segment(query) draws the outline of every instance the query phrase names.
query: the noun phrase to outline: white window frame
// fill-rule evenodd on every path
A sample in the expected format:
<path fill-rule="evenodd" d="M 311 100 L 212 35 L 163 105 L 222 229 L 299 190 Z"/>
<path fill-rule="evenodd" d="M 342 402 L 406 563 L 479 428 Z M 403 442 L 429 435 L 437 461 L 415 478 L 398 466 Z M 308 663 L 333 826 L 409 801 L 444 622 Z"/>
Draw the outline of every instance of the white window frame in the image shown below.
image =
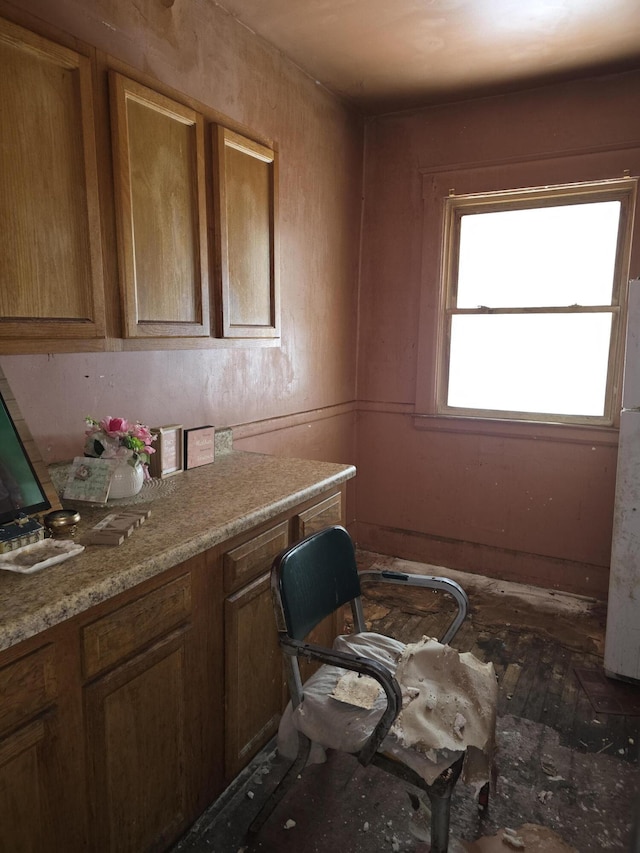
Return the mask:
<path fill-rule="evenodd" d="M 620 386 L 624 344 L 622 332 L 626 305 L 637 182 L 636 177 L 591 182 L 461 195 L 450 194 L 444 205 L 444 235 L 436 385 L 436 415 L 470 418 L 562 423 L 578 425 L 611 426 L 616 422 L 620 403 Z M 620 218 L 611 305 L 583 306 L 461 309 L 456 306 L 457 276 L 461 218 L 468 214 L 613 200 L 621 203 Z M 593 313 L 611 313 L 612 319 L 604 412 L 602 416 L 561 415 L 553 413 L 537 413 L 455 407 L 447 405 L 450 341 L 452 317 L 456 315 L 558 313 Z"/>

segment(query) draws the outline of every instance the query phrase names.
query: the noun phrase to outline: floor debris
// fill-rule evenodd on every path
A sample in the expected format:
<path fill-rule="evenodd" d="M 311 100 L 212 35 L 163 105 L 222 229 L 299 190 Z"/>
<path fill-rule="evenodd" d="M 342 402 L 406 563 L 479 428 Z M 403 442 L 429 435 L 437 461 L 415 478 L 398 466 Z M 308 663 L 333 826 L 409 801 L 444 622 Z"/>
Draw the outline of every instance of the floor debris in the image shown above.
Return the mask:
<path fill-rule="evenodd" d="M 566 844 L 555 832 L 543 826 L 527 823 L 516 829 L 501 829 L 494 836 L 481 838 L 467 846 L 468 853 L 505 853 L 509 850 L 523 850 L 527 853 L 580 853 L 576 849 Z"/>
<path fill-rule="evenodd" d="M 640 717 L 596 713 L 574 674 L 575 667 L 602 667 L 605 610 L 594 602 L 512 586 L 490 589 L 491 581 L 476 590 L 463 577 L 460 581 L 470 594 L 471 613 L 456 638 L 455 646 L 495 665 L 500 690 L 497 735 L 497 772 L 487 811 L 481 813 L 468 788 L 459 782 L 452 799 L 450 853 L 512 853 L 516 848 L 504 841 L 506 828 L 511 828 L 511 839 L 522 839 L 525 853 L 640 853 L 639 828 L 631 825 L 640 812 L 638 754 Z M 428 853 L 429 814 L 419 815 L 407 796 L 408 788 L 376 768 L 362 768 L 354 758 L 331 753 L 326 764 L 307 768 L 252 844 L 247 847 L 246 828 L 285 769 L 271 747 L 256 757 L 253 771 L 232 796 L 222 797 L 174 849 L 173 853 L 334 853 L 337 849 L 357 853 L 388 853 L 396 839 L 400 853 Z M 365 597 L 365 617 L 373 629 L 413 643 L 422 635 L 436 634 L 449 623 L 443 595 L 426 604 L 399 594 L 392 598 L 384 584 L 384 602 Z M 372 555 L 361 566 L 387 560 L 383 567 L 434 574 L 434 567 Z M 285 820 L 295 820 L 296 830 L 283 832 Z M 248 788 L 256 792 L 253 800 L 245 796 Z"/>

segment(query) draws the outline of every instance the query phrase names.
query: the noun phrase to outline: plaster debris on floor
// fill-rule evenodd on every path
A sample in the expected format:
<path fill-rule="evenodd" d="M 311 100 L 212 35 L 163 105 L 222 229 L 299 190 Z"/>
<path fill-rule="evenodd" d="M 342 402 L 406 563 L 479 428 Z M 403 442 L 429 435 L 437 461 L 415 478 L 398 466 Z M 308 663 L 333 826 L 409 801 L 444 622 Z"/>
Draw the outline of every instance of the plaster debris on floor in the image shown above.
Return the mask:
<path fill-rule="evenodd" d="M 421 756 L 431 757 L 436 751 L 444 749 L 452 752 L 466 750 L 463 778 L 477 790 L 489 780 L 494 747 L 494 732 L 498 693 L 494 669 L 491 663 L 483 663 L 470 653 L 459 653 L 449 646 L 443 646 L 432 638 L 423 637 L 419 642 L 407 645 L 399 662 L 396 677 L 403 693 L 403 708 L 391 730 L 404 749 L 413 749 Z M 420 766 L 413 766 L 430 785 L 436 780 L 433 774 L 425 774 Z"/>
<path fill-rule="evenodd" d="M 639 716 L 596 712 L 575 673 L 576 668 L 602 669 L 605 609 L 601 602 L 457 573 L 454 578 L 469 592 L 470 613 L 454 641 L 454 648 L 493 665 L 499 681 L 494 782 L 487 811 L 480 812 L 470 787 L 459 780 L 452 797 L 450 853 L 510 853 L 514 850 L 537 853 L 639 853 L 640 845 L 634 840 L 634 818 L 640 814 L 640 775 L 638 771 Z M 416 797 L 418 792 L 374 767 L 362 768 L 353 757 L 330 750 L 325 763 L 307 767 L 250 845 L 246 837 L 246 828 L 289 764 L 270 745 L 259 754 L 232 791 L 209 810 L 180 844 L 175 853 L 269 853 L 388 853 L 429 853 L 429 805 Z M 452 617 L 444 594 L 418 597 L 386 587 L 367 589 L 364 605 L 367 627 L 411 644 L 424 636 L 439 636 Z M 437 567 L 395 560 L 375 554 L 358 553 L 361 568 L 381 567 L 437 575 Z"/>
<path fill-rule="evenodd" d="M 515 850 L 525 851 L 525 853 L 580 853 L 573 847 L 568 845 L 554 832 L 545 827 L 533 824 L 525 824 L 515 829 L 509 828 L 500 829 L 495 835 L 484 837 L 474 842 L 460 845 L 459 849 L 460 853 L 508 853 Z M 457 853 L 456 848 L 457 844 L 453 844 L 450 853 Z"/>

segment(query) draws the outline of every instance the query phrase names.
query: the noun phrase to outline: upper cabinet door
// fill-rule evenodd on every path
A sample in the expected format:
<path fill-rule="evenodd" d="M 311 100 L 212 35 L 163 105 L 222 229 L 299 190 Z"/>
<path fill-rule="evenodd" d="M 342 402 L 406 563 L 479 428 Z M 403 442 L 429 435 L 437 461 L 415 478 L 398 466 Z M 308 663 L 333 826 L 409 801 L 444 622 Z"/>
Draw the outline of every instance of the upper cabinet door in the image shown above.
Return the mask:
<path fill-rule="evenodd" d="M 0 238 L 0 352 L 30 352 L 30 341 L 84 339 L 82 349 L 101 348 L 102 344 L 86 342 L 105 337 L 104 289 L 90 61 L 87 57 L 49 41 L 0 18 Z"/>
<path fill-rule="evenodd" d="M 113 143 L 121 284 L 124 310 L 124 333 L 127 338 L 201 337 L 210 335 L 210 321 L 206 225 L 203 119 L 197 112 L 116 73 L 111 73 Z"/>
<path fill-rule="evenodd" d="M 277 203 L 277 160 L 275 151 L 219 126 L 217 135 L 216 168 L 216 221 L 218 229 L 217 263 L 218 287 L 221 297 L 220 334 L 226 338 L 275 338 L 280 336 L 280 320 L 278 274 Z"/>

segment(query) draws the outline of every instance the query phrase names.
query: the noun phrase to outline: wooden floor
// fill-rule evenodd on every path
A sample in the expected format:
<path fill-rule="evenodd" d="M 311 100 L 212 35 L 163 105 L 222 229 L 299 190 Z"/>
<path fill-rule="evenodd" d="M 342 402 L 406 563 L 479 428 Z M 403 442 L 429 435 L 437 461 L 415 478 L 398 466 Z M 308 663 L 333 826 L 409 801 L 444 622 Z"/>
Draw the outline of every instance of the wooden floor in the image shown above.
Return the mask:
<path fill-rule="evenodd" d="M 633 816 L 639 811 L 638 788 L 638 716 L 596 713 L 574 672 L 576 668 L 602 670 L 606 611 L 604 605 L 529 587 L 492 582 L 467 576 L 462 583 L 470 598 L 470 613 L 451 645 L 459 651 L 469 651 L 483 661 L 493 661 L 499 684 L 497 782 L 488 814 L 480 820 L 467 791 L 455 789 L 451 831 L 457 839 L 468 841 L 497 832 L 500 827 L 535 824 L 553 831 L 579 853 L 599 853 L 605 849 L 629 853 Z M 264 751 L 231 792 L 212 808 L 175 849 L 181 853 L 260 851 L 264 853 L 331 853 L 337 848 L 356 853 L 375 853 L 388 849 L 426 853 L 427 849 L 411 832 L 411 812 L 405 792 L 380 779 L 376 768 L 362 768 L 349 756 L 346 763 L 333 754 L 327 764 L 306 769 L 292 794 L 287 796 L 253 845 L 246 847 L 245 831 L 260 802 L 283 771 L 272 745 Z M 368 628 L 411 643 L 425 636 L 441 637 L 455 611 L 451 599 L 444 594 L 380 585 L 366 588 L 363 600 Z M 360 567 L 434 574 L 432 568 L 364 552 L 358 555 Z M 287 818 L 294 818 L 296 832 L 283 829 Z"/>
<path fill-rule="evenodd" d="M 575 673 L 580 668 L 602 671 L 606 612 L 604 604 L 585 600 L 583 609 L 576 610 L 567 606 L 573 597 L 539 591 L 546 607 L 537 605 L 536 590 L 512 584 L 475 585 L 473 576 L 465 576 L 463 585 L 470 599 L 470 613 L 451 644 L 460 652 L 471 652 L 483 662 L 493 661 L 499 685 L 499 715 L 510 714 L 549 726 L 559 733 L 561 743 L 573 749 L 609 754 L 637 763 L 639 755 L 639 717 L 595 712 Z M 441 637 L 456 610 L 450 597 L 436 592 L 381 585 L 368 588 L 364 601 L 367 624 L 372 630 L 395 637 L 405 643 L 412 642 L 424 635 Z M 418 565 L 362 553 L 359 558 L 361 568 L 423 568 Z"/>

